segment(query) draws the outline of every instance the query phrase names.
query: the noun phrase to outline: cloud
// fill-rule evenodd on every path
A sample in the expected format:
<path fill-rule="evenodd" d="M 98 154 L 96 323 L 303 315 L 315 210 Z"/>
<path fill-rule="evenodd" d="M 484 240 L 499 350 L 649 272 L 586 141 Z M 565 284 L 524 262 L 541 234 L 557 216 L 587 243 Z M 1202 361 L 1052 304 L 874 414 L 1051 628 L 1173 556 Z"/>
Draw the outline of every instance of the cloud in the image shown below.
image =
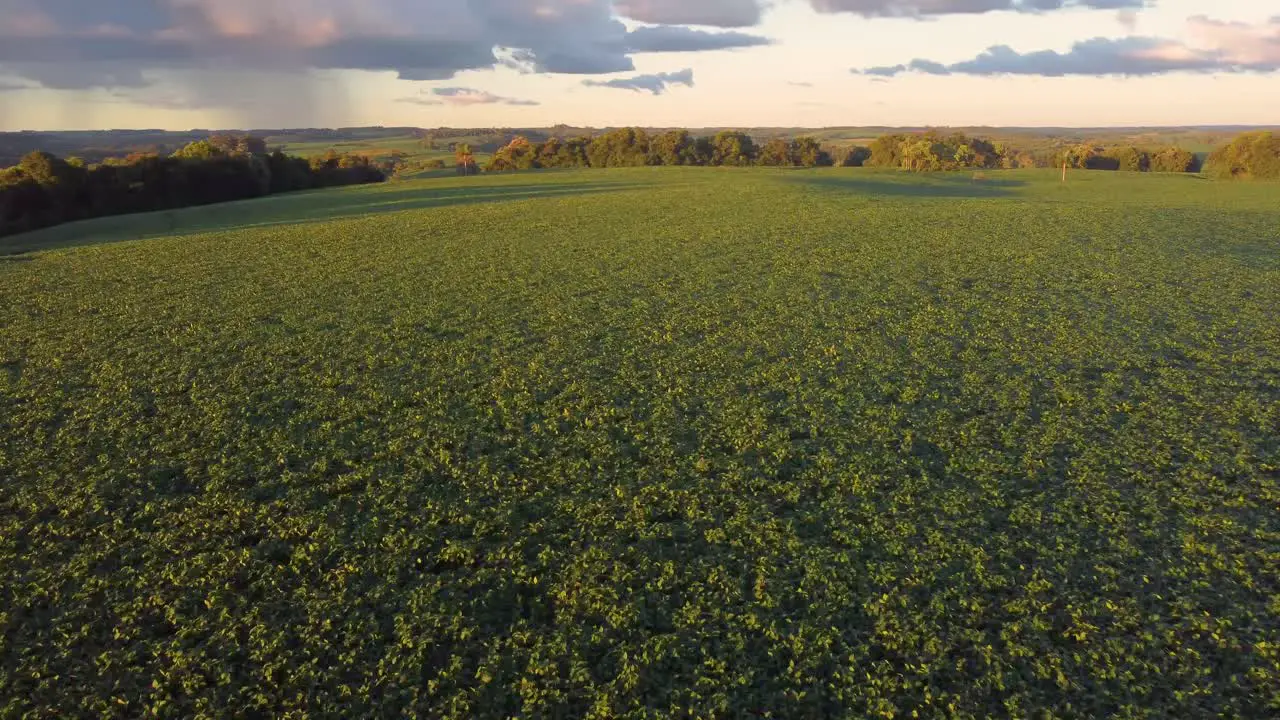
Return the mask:
<path fill-rule="evenodd" d="M 768 38 L 739 32 L 712 32 L 677 26 L 652 26 L 639 28 L 627 34 L 627 47 L 632 52 L 690 52 L 762 46 L 772 43 Z"/>
<path fill-rule="evenodd" d="M 431 94 L 440 99 L 436 102 L 457 106 L 488 105 L 498 104 L 513 106 L 536 106 L 541 104 L 535 101 L 517 99 L 495 95 L 489 92 L 470 88 L 458 87 L 443 87 L 430 90 Z"/>
<path fill-rule="evenodd" d="M 1280 17 L 1258 25 L 1217 21 L 1198 15 L 1188 21 L 1189 41 L 1150 37 L 1098 38 L 1077 42 L 1066 52 L 1048 50 L 1020 53 L 1005 45 L 992 47 L 972 59 L 948 65 L 921 59 L 905 64 L 869 68 L 854 72 L 875 77 L 886 78 L 909 72 L 937 75 L 1025 75 L 1049 77 L 1076 76 L 1147 76 L 1183 72 L 1211 73 L 1271 72 L 1280 70 Z"/>
<path fill-rule="evenodd" d="M 101 88 L 165 105 L 206 106 L 211 102 L 254 119 L 266 115 L 295 118 L 321 113 L 320 106 L 345 103 L 322 70 L 386 71 L 409 81 L 446 81 L 465 71 L 507 66 L 531 73 L 606 75 L 636 71 L 635 55 L 646 53 L 711 51 L 767 45 L 771 40 L 749 32 L 707 30 L 758 27 L 767 8 L 783 2 L 807 2 L 821 12 L 913 17 L 997 11 L 1041 12 L 1069 8 L 1139 8 L 1144 0 L 0 0 L 0 76 L 19 78 L 58 90 Z M 1226 25 L 1205 28 L 1206 32 L 1231 33 L 1239 30 Z"/>
<path fill-rule="evenodd" d="M 265 71 L 305 74 L 309 70 L 353 70 L 390 71 L 409 81 L 447 80 L 459 72 L 509 64 L 536 73 L 601 74 L 632 71 L 634 53 L 714 50 L 767 44 L 766 38 L 736 32 L 720 33 L 663 25 L 630 31 L 617 14 L 612 0 L 262 0 L 0 0 L 0 70 L 58 89 L 141 87 L 153 81 L 152 75 L 196 70 Z M 753 0 L 672 3 L 636 1 L 618 5 L 639 17 L 735 26 L 758 21 L 759 5 Z"/>
<path fill-rule="evenodd" d="M 704 25 L 729 28 L 754 26 L 760 23 L 762 12 L 761 3 L 756 0 L 615 0 L 614 5 L 620 16 L 646 23 L 679 25 Z"/>
<path fill-rule="evenodd" d="M 824 13 L 850 13 L 868 17 L 902 17 L 915 18 L 959 14 L 981 14 L 1000 11 L 1027 13 L 1036 13 L 1079 8 L 1102 10 L 1111 10 L 1143 8 L 1149 0 L 809 0 L 816 11 Z"/>
<path fill-rule="evenodd" d="M 1136 31 L 1140 14 L 1135 9 L 1120 9 L 1116 15 L 1116 20 L 1127 32 L 1132 33 Z"/>
<path fill-rule="evenodd" d="M 869 17 L 891 17 L 922 18 L 936 16 L 998 12 L 1038 13 L 1074 9 L 1112 10 L 1140 9 L 1156 0 L 807 0 L 815 11 L 829 14 L 846 13 Z M 753 27 L 760 23 L 764 9 L 774 3 L 769 0 L 615 0 L 614 5 L 620 16 L 646 23 L 681 25 L 705 25 L 729 28 Z"/>
<path fill-rule="evenodd" d="M 662 73 L 638 75 L 630 78 L 622 78 L 606 81 L 587 80 L 582 83 L 589 86 L 631 90 L 641 92 L 647 91 L 654 95 L 663 94 L 671 85 L 682 85 L 691 87 L 695 84 L 692 69 L 686 69 L 682 71 L 671 73 Z"/>
<path fill-rule="evenodd" d="M 1188 34 L 1198 44 L 1221 49 L 1231 60 L 1245 66 L 1260 68 L 1280 66 L 1280 15 L 1267 22 L 1251 25 L 1246 23 L 1217 21 L 1202 15 L 1188 19 Z"/>

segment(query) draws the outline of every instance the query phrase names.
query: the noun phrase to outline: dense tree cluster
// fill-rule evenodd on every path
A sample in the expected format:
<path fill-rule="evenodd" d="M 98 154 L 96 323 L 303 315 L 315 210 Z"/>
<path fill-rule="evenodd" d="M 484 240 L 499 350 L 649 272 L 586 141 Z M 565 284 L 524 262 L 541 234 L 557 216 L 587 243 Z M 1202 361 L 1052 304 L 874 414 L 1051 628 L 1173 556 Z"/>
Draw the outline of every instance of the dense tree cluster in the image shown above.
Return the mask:
<path fill-rule="evenodd" d="M 834 164 L 841 167 L 861 167 L 865 165 L 871 154 L 870 147 L 855 145 L 854 146 L 838 147 L 831 152 Z"/>
<path fill-rule="evenodd" d="M 612 130 L 593 137 L 551 137 L 541 142 L 533 142 L 523 136 L 518 136 L 495 152 L 486 168 L 489 172 L 540 168 L 672 166 L 750 166 L 754 165 L 808 167 L 833 164 L 831 155 L 812 138 L 801 137 L 793 140 L 775 139 L 760 147 L 749 134 L 738 131 L 722 131 L 713 136 L 694 136 L 686 130 L 671 130 L 660 133 L 649 133 L 643 129 L 629 127 Z"/>
<path fill-rule="evenodd" d="M 960 134 L 945 135 L 931 131 L 919 134 L 898 134 L 881 136 L 872 143 L 864 165 L 876 167 L 895 168 L 919 172 L 953 170 L 972 168 L 999 168 L 1002 164 L 1002 155 L 990 141 L 980 138 L 973 138 Z"/>
<path fill-rule="evenodd" d="M 1268 131 L 1247 133 L 1240 135 L 1227 145 L 1217 150 L 1208 158 L 1207 171 L 1210 176 L 1227 179 L 1280 179 L 1280 136 Z"/>
<path fill-rule="evenodd" d="M 0 171 L 0 236 L 92 217 L 161 210 L 250 198 L 283 192 L 385 180 L 385 174 L 366 157 L 329 152 L 309 160 L 285 155 L 279 151 L 268 153 L 264 140 L 250 136 L 218 135 L 194 142 L 167 157 L 154 154 L 136 154 L 90 166 L 75 158 L 63 159 L 46 152 L 31 152 L 15 166 Z"/>
<path fill-rule="evenodd" d="M 890 168 L 920 172 L 977 169 L 1060 168 L 1139 172 L 1194 173 L 1202 171 L 1202 157 L 1178 147 L 1155 148 L 1123 144 L 1080 143 L 1026 148 L 959 133 L 946 134 L 936 131 L 882 135 L 868 146 L 854 145 L 822 146 L 815 138 L 769 138 L 761 144 L 746 132 L 727 130 L 708 136 L 696 136 L 685 130 L 649 131 L 639 128 L 619 128 L 596 135 L 568 136 L 568 126 L 558 126 L 555 134 L 523 131 L 506 144 L 497 146 L 485 171 L 578 167 L 619 167 L 657 165 L 732 166 L 825 166 Z M 1280 178 L 1280 138 L 1269 132 L 1247 133 L 1219 151 L 1210 160 L 1214 176 L 1244 178 Z M 486 138 L 502 131 L 490 129 Z"/>
<path fill-rule="evenodd" d="M 868 147 L 855 145 L 826 148 L 813 138 L 771 138 L 759 145 L 747 132 L 723 131 L 711 136 L 696 137 L 686 130 L 672 130 L 656 133 L 630 127 L 611 130 L 593 137 L 550 137 L 539 142 L 521 134 L 497 149 L 484 169 L 493 172 L 543 168 L 652 166 L 656 165 L 809 167 L 826 166 L 890 168 L 920 172 L 974 169 L 1070 167 L 1084 169 L 1171 172 L 1198 172 L 1201 164 L 1195 154 L 1176 148 L 1154 151 L 1132 146 L 1103 147 L 1085 144 L 1023 151 L 984 138 L 936 132 L 892 134 L 879 137 Z M 468 167 L 459 159 L 459 168 Z"/>
<path fill-rule="evenodd" d="M 1082 169 L 1169 172 L 1199 172 L 1201 163 L 1195 154 L 1176 148 L 1152 151 L 1132 146 L 1103 147 L 1086 144 L 1026 151 L 962 133 L 945 134 L 934 132 L 883 135 L 867 146 L 824 147 L 812 138 L 772 138 L 760 145 L 746 132 L 724 131 L 708 137 L 695 137 L 686 130 L 671 130 L 654 134 L 639 128 L 619 128 L 593 137 L 551 138 L 536 142 L 521 134 L 496 151 L 484 170 L 497 171 L 575 167 L 626 167 L 659 165 L 811 167 L 833 165 L 848 167 L 867 166 L 921 172 L 973 169 L 1068 167 Z"/>
<path fill-rule="evenodd" d="M 1082 144 L 1059 149 L 1047 165 L 1080 169 L 1138 172 L 1200 172 L 1201 162 L 1195 154 L 1179 148 L 1169 148 L 1155 152 L 1133 146 L 1102 147 L 1086 144 Z"/>

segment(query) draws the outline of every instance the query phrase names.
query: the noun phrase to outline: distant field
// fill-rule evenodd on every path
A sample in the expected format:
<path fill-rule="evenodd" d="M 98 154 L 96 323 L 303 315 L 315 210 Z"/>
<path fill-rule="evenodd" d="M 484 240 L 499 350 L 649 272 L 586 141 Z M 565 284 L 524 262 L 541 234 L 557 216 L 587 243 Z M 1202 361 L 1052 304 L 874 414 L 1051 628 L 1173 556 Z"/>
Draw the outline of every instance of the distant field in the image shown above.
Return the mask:
<path fill-rule="evenodd" d="M 285 143 L 279 146 L 288 154 L 304 157 L 312 157 L 322 155 L 331 150 L 347 154 L 364 155 L 376 161 L 391 158 L 395 151 L 403 153 L 402 160 L 411 166 L 409 173 L 402 172 L 398 177 L 412 179 L 429 179 L 442 178 L 456 174 L 452 166 L 455 158 L 454 152 L 448 150 L 448 142 L 440 141 L 434 150 L 423 146 L 417 138 L 407 136 L 372 140 L 358 140 L 331 142 Z M 435 159 L 444 160 L 450 166 L 442 170 L 411 169 L 426 161 Z M 491 156 L 487 153 L 475 152 L 472 157 L 479 166 L 485 165 Z"/>
<path fill-rule="evenodd" d="M 330 150 L 335 150 L 341 153 L 361 154 L 376 158 L 389 156 L 392 152 L 399 151 L 411 156 L 432 157 L 436 156 L 443 157 L 452 155 L 446 149 L 430 150 L 422 145 L 417 138 L 407 136 L 394 138 L 376 139 L 362 139 L 308 142 L 291 142 L 278 144 L 286 153 L 304 157 L 320 155 Z"/>
<path fill-rule="evenodd" d="M 1280 702 L 1280 186 L 1154 175 L 1028 171 L 922 176 L 855 170 L 637 169 L 531 173 L 390 183 L 69 225 L 0 242 L 0 713 L 6 717 L 774 717 L 1270 717 Z"/>

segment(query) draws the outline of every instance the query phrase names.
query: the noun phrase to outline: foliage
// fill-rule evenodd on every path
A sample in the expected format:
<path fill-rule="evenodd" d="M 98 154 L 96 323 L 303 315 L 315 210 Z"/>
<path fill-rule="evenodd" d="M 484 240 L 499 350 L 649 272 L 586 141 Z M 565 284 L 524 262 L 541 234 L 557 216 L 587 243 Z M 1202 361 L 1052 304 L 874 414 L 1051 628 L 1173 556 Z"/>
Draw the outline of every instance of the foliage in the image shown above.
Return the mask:
<path fill-rule="evenodd" d="M 715 135 L 711 140 L 712 155 L 710 164 L 720 166 L 748 166 L 754 163 L 757 153 L 756 146 L 753 139 L 749 134 L 739 131 L 723 131 Z"/>
<path fill-rule="evenodd" d="M 137 154 L 92 166 L 64 161 L 46 152 L 31 152 L 15 167 L 0 170 L 0 236 L 87 218 L 216 203 L 305 189 L 382 181 L 386 175 L 365 157 L 339 154 L 333 151 L 308 161 L 275 152 L 265 155 L 265 142 L 251 137 L 216 136 L 210 139 L 193 142 L 166 158 L 155 154 Z"/>
<path fill-rule="evenodd" d="M 792 165 L 791 143 L 783 137 L 769 139 L 759 150 L 757 158 L 758 164 L 766 166 L 787 166 Z"/>
<path fill-rule="evenodd" d="M 591 140 L 587 150 L 587 157 L 591 167 L 634 167 L 647 165 L 649 161 L 649 135 L 643 129 L 628 127 L 613 130 L 597 136 Z"/>
<path fill-rule="evenodd" d="M 833 152 L 828 153 L 832 155 L 834 164 L 841 167 L 861 167 L 868 162 L 872 152 L 869 147 L 855 145 L 853 146 L 838 148 Z"/>
<path fill-rule="evenodd" d="M 706 138 L 693 137 L 687 130 L 672 130 L 653 137 L 650 143 L 649 165 L 686 166 L 705 165 L 710 163 L 712 152 L 710 141 Z"/>
<path fill-rule="evenodd" d="M 1206 172 L 1211 176 L 1224 179 L 1280 179 L 1280 137 L 1271 132 L 1256 132 L 1242 134 L 1226 145 L 1213 152 L 1207 162 Z"/>
<path fill-rule="evenodd" d="M 1114 169 L 1121 171 L 1136 172 L 1145 172 L 1151 169 L 1151 157 L 1147 152 L 1139 148 L 1131 146 L 1120 146 L 1107 149 L 1104 156 L 1114 162 Z"/>
<path fill-rule="evenodd" d="M 1201 163 L 1198 157 L 1192 152 L 1175 147 L 1171 147 L 1153 154 L 1150 163 L 1150 171 L 1154 172 L 1189 173 L 1201 172 Z"/>
<path fill-rule="evenodd" d="M 0 711 L 7 717 L 821 718 L 826 717 L 1274 717 L 1280 704 L 1280 515 L 1280 291 L 1274 192 L 1268 185 L 1195 183 L 1183 177 L 1089 174 L 1063 188 L 1053 172 L 991 173 L 993 179 L 848 170 L 760 173 L 651 168 L 384 184 L 92 222 L 67 238 L 123 241 L 0 261 L 0 625 Z M 159 223 L 172 223 L 181 235 L 133 241 Z"/>
<path fill-rule="evenodd" d="M 893 168 L 919 172 L 930 171 L 997 168 L 1001 166 L 1002 156 L 990 141 L 979 138 L 972 138 L 958 133 L 946 136 L 934 131 L 918 134 L 881 136 L 873 142 L 864 161 L 866 165 L 874 167 Z"/>
<path fill-rule="evenodd" d="M 455 157 L 455 164 L 458 174 L 465 175 L 471 175 L 480 173 L 480 168 L 477 162 L 471 145 L 467 143 L 460 143 L 454 147 Z"/>
<path fill-rule="evenodd" d="M 495 152 L 485 169 L 486 171 L 525 170 L 532 169 L 536 164 L 538 152 L 525 137 L 517 136 L 509 144 Z"/>
<path fill-rule="evenodd" d="M 686 130 L 674 130 L 653 134 L 639 128 L 627 127 L 608 131 L 592 137 L 552 138 L 536 143 L 523 136 L 516 136 L 507 144 L 497 149 L 485 170 L 490 171 L 507 171 L 546 168 L 594 167 L 603 168 L 655 165 L 677 166 L 726 165 L 738 166 L 761 165 L 811 167 L 832 165 L 832 157 L 815 139 L 807 137 L 791 139 L 775 138 L 762 150 L 757 148 L 751 136 L 741 131 L 723 131 L 712 137 L 695 137 Z"/>
<path fill-rule="evenodd" d="M 811 137 L 801 137 L 789 141 L 782 138 L 773 138 L 758 150 L 756 164 L 767 166 L 811 167 L 828 166 L 833 165 L 832 156 Z"/>

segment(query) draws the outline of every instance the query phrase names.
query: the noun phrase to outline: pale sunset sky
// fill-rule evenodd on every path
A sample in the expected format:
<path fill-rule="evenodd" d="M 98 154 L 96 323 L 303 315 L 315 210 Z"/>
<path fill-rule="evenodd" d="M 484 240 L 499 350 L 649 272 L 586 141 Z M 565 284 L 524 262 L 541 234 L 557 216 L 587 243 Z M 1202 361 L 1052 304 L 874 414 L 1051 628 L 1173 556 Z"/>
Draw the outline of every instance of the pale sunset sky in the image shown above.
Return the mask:
<path fill-rule="evenodd" d="M 1051 126 L 1280 124 L 1280 0 L 426 0 L 0 0 L 0 130 L 385 126 L 528 127 L 555 125 L 736 126 L 986 125 Z"/>

